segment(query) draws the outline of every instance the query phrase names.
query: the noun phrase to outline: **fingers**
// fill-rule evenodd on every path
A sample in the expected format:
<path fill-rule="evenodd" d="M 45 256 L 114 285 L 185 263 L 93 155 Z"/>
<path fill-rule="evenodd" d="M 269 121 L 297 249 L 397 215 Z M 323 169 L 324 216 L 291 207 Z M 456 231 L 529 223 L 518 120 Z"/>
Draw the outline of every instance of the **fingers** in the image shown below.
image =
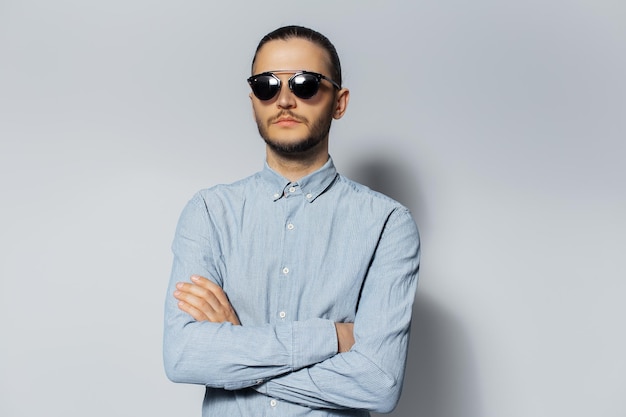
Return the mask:
<path fill-rule="evenodd" d="M 221 301 L 214 292 L 216 290 L 207 289 L 207 286 L 202 286 L 189 283 L 180 282 L 176 284 L 177 291 L 174 294 L 177 299 L 188 302 L 198 308 L 202 308 L 204 304 L 208 304 L 211 308 L 216 309 L 223 305 Z M 222 292 L 221 288 L 217 287 L 221 293 Z"/>
<path fill-rule="evenodd" d="M 187 313 L 193 317 L 196 321 L 209 321 L 208 317 L 202 311 L 183 301 L 179 301 L 178 304 L 179 309 Z"/>
<path fill-rule="evenodd" d="M 218 300 L 220 304 L 224 305 L 229 304 L 228 298 L 226 296 L 223 290 L 220 286 L 216 284 L 212 281 L 204 277 L 196 275 L 191 276 L 191 280 L 200 287 L 211 292 L 214 297 Z"/>
<path fill-rule="evenodd" d="M 354 334 L 354 323 L 335 323 L 336 330 L 338 343 L 338 353 L 341 353 L 349 351 L 355 343 Z"/>
<path fill-rule="evenodd" d="M 221 287 L 206 278 L 195 275 L 191 277 L 193 283 L 180 282 L 176 284 L 176 290 L 174 293 L 174 297 L 179 300 L 179 308 L 189 314 L 198 321 L 208 321 L 219 323 L 227 321 L 236 325 L 240 324 L 236 314 Z"/>
<path fill-rule="evenodd" d="M 219 310 L 221 306 L 214 294 L 205 289 L 189 283 L 178 283 L 176 286 L 177 290 L 174 293 L 174 297 L 189 307 L 185 311 L 192 315 L 197 320 L 210 320 L 216 310 Z M 201 315 L 191 313 L 198 311 L 202 313 Z"/>
<path fill-rule="evenodd" d="M 193 304 L 205 302 L 216 308 L 221 304 L 225 304 L 221 300 L 226 297 L 218 297 L 218 294 L 224 294 L 221 288 L 205 278 L 202 278 L 203 281 L 198 281 L 193 284 L 186 282 L 179 282 L 176 286 L 179 295 L 183 296 L 182 300 Z M 208 284 L 207 283 L 213 284 L 212 286 Z"/>

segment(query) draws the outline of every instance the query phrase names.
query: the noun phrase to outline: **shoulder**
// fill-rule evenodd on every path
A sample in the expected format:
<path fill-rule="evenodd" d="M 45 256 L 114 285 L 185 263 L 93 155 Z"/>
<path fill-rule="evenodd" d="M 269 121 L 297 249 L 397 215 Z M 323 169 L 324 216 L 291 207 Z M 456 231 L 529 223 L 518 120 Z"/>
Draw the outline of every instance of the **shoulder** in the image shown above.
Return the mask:
<path fill-rule="evenodd" d="M 229 184 L 219 184 L 199 190 L 189 199 L 182 212 L 181 218 L 195 218 L 199 219 L 218 218 L 226 216 L 236 210 L 236 208 L 244 206 L 246 200 L 249 196 L 251 192 L 257 192 L 260 187 L 258 173 Z"/>
<path fill-rule="evenodd" d="M 350 179 L 342 175 L 338 175 L 334 187 L 334 192 L 336 209 L 340 211 L 345 218 L 351 218 L 356 222 L 363 225 L 379 225 L 386 229 L 390 227 L 408 227 L 411 229 L 417 229 L 414 219 L 410 210 L 404 205 L 392 198 L 380 192 L 373 190 L 367 186 Z"/>
<path fill-rule="evenodd" d="M 206 188 L 202 189 L 195 193 L 191 200 L 195 204 L 211 205 L 233 200 L 242 199 L 248 194 L 250 190 L 254 190 L 258 188 L 260 180 L 260 175 L 257 173 L 229 184 L 219 184 Z"/>
<path fill-rule="evenodd" d="M 386 195 L 341 175 L 338 175 L 336 186 L 340 209 L 345 216 L 353 219 L 355 229 L 363 226 L 381 231 L 385 237 L 394 242 L 411 242 L 419 247 L 419 231 L 411 212 L 406 206 Z"/>
<path fill-rule="evenodd" d="M 399 202 L 388 196 L 380 192 L 373 190 L 367 186 L 350 179 L 340 174 L 338 176 L 336 185 L 341 193 L 349 195 L 350 199 L 359 204 L 367 203 L 381 209 L 405 212 L 409 212 L 409 209 Z"/>

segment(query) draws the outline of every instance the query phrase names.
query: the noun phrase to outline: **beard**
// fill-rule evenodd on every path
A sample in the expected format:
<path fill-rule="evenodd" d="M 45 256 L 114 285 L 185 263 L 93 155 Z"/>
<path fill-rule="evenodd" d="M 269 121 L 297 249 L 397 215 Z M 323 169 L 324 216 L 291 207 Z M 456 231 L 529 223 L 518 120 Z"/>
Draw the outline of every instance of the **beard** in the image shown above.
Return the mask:
<path fill-rule="evenodd" d="M 276 118 L 284 116 L 289 116 L 301 122 L 309 125 L 310 129 L 308 135 L 297 140 L 286 143 L 281 142 L 274 138 L 270 137 L 266 123 L 258 118 L 256 118 L 257 127 L 260 135 L 268 146 L 277 153 L 286 156 L 293 156 L 305 153 L 316 147 L 328 136 L 332 120 L 332 103 L 329 109 L 325 112 L 316 120 L 313 123 L 309 124 L 307 119 L 297 115 L 288 110 L 281 112 Z"/>

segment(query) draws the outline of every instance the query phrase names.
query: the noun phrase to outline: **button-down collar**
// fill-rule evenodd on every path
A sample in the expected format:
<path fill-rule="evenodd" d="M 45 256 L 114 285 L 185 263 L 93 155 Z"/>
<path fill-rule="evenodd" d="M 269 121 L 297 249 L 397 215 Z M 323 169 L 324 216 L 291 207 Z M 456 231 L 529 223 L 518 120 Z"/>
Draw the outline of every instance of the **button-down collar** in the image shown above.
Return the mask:
<path fill-rule="evenodd" d="M 261 177 L 268 185 L 268 194 L 274 202 L 280 199 L 290 192 L 289 190 L 293 187 L 300 188 L 301 194 L 308 202 L 312 202 L 329 188 L 337 177 L 337 172 L 331 157 L 329 157 L 328 161 L 318 170 L 294 182 L 290 181 L 275 171 L 265 162 L 264 168 L 260 173 Z"/>

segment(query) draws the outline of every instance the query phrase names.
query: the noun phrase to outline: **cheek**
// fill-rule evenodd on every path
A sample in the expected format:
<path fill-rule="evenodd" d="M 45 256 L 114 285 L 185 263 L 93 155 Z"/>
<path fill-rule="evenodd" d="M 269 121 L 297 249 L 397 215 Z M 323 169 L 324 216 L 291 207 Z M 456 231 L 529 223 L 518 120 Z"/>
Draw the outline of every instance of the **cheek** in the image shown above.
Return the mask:
<path fill-rule="evenodd" d="M 266 120 L 268 117 L 269 113 L 268 109 L 264 106 L 257 103 L 256 104 L 253 100 L 252 105 L 252 111 L 253 117 L 257 122 L 262 120 Z"/>
<path fill-rule="evenodd" d="M 319 109 L 316 113 L 317 119 L 325 119 L 332 118 L 335 112 L 336 106 L 335 100 L 331 100 L 327 102 L 322 104 L 321 103 Z"/>

